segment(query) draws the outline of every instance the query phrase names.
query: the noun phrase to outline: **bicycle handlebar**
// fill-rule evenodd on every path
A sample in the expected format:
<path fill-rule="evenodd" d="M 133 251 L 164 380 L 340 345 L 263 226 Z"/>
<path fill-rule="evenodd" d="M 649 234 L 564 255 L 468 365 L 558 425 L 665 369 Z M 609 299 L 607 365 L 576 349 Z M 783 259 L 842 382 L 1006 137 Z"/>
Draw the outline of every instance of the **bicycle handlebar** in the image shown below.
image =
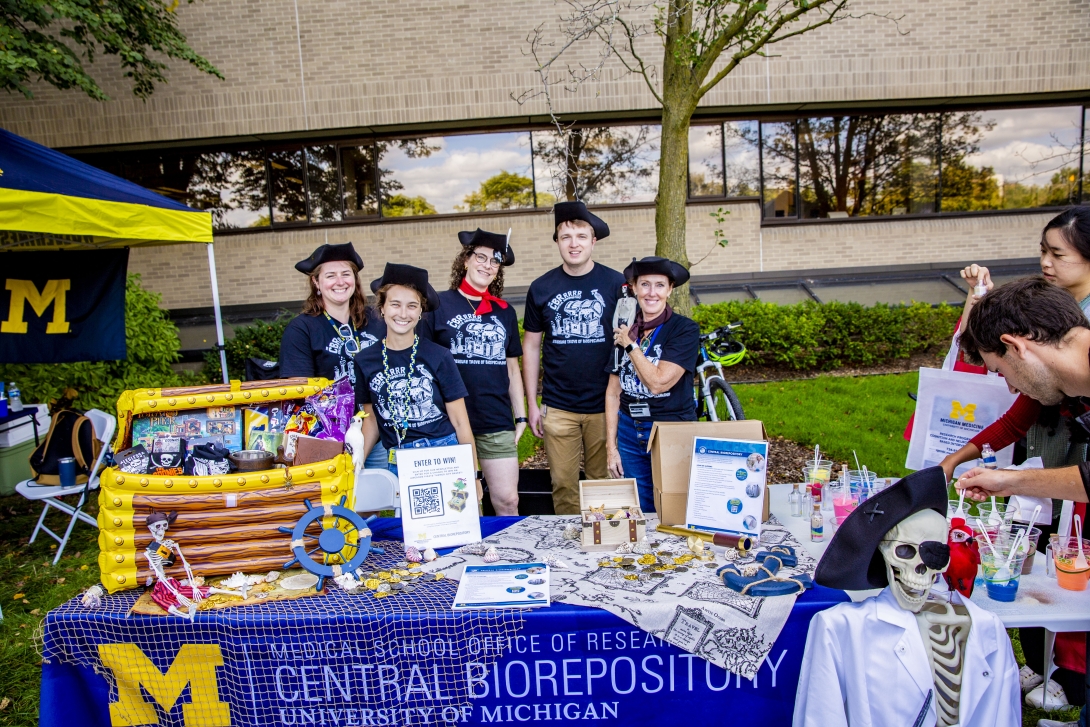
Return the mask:
<path fill-rule="evenodd" d="M 701 334 L 700 339 L 702 342 L 715 340 L 722 334 L 730 334 L 742 328 L 742 322 L 739 321 L 734 323 L 725 325 L 706 334 Z"/>

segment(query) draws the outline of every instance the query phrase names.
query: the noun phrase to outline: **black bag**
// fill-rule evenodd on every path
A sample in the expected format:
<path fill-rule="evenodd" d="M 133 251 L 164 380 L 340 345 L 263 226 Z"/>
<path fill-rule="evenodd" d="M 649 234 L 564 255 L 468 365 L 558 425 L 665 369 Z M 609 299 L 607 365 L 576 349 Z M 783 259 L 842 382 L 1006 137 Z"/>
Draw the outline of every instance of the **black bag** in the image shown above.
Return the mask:
<path fill-rule="evenodd" d="M 185 475 L 206 476 L 221 474 L 227 474 L 231 469 L 231 463 L 229 459 L 230 450 L 214 443 L 207 443 L 193 447 L 185 463 Z"/>
<path fill-rule="evenodd" d="M 244 367 L 245 376 L 247 381 L 251 381 L 272 380 L 280 378 L 278 361 L 270 361 L 255 357 L 251 357 L 246 359 Z"/>
<path fill-rule="evenodd" d="M 91 420 L 76 411 L 63 410 L 54 414 L 49 431 L 45 439 L 30 456 L 30 465 L 35 481 L 38 485 L 60 485 L 59 468 L 59 460 L 66 457 L 74 457 L 76 464 L 76 484 L 84 484 L 89 480 L 90 469 L 96 461 L 102 446 L 100 440 L 96 438 Z"/>

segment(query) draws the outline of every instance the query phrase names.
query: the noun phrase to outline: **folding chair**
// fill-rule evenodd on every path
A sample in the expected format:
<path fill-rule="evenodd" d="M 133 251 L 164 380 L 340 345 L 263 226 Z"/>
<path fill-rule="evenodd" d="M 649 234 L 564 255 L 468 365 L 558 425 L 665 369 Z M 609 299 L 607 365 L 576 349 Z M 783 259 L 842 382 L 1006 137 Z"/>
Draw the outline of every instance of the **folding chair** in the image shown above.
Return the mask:
<path fill-rule="evenodd" d="M 355 511 L 360 512 L 374 512 L 393 509 L 396 517 L 400 517 L 401 504 L 398 478 L 391 471 L 384 469 L 364 469 L 355 483 Z"/>
<path fill-rule="evenodd" d="M 90 471 L 90 475 L 83 487 L 39 486 L 32 479 L 22 481 L 16 485 L 16 492 L 29 500 L 44 502 L 44 507 L 29 542 L 33 544 L 40 530 L 59 542 L 59 546 L 53 562 L 54 566 L 60 559 L 78 519 L 97 528 L 98 524 L 95 518 L 84 512 L 83 508 L 88 499 L 88 493 L 99 488 L 99 471 L 110 447 L 110 443 L 116 427 L 115 417 L 99 410 L 89 410 L 85 415 L 91 421 L 96 438 L 102 443 L 100 452 Z M 51 507 L 71 516 L 63 538 L 45 526 L 44 521 Z M 64 502 L 61 498 L 79 494 L 79 500 L 74 506 Z"/>

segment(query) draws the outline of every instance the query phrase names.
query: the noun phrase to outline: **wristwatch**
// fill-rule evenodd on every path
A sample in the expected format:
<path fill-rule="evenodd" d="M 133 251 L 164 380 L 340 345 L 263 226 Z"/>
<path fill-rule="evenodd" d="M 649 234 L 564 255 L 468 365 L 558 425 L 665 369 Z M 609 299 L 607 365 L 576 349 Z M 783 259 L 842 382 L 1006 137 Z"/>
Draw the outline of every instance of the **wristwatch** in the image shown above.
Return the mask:
<path fill-rule="evenodd" d="M 514 420 L 516 424 L 519 423 L 528 423 L 528 418 L 526 417 L 516 417 L 515 420 Z"/>
<path fill-rule="evenodd" d="M 627 353 L 631 353 L 632 351 L 636 346 L 635 342 L 631 342 L 626 346 L 624 347 L 624 351 Z"/>

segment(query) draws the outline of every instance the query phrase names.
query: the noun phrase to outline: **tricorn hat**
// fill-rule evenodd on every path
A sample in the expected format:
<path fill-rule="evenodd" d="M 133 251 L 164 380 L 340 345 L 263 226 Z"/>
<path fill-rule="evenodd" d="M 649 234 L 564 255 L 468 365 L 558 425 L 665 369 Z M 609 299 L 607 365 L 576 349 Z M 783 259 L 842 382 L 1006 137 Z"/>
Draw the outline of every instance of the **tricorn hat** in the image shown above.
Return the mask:
<path fill-rule="evenodd" d="M 582 201 L 558 202 L 553 206 L 554 218 L 554 240 L 558 239 L 556 229 L 561 223 L 579 220 L 589 223 L 593 229 L 595 238 L 601 240 L 609 236 L 609 227 L 604 221 L 590 212 Z"/>
<path fill-rule="evenodd" d="M 399 285 L 415 289 L 425 297 L 427 310 L 434 310 L 438 308 L 440 303 L 436 292 L 428 281 L 428 272 L 423 269 L 409 265 L 387 262 L 382 277 L 372 281 L 370 285 L 371 290 L 374 294 L 385 285 Z"/>
<path fill-rule="evenodd" d="M 638 260 L 634 258 L 624 271 L 625 280 L 634 281 L 642 275 L 665 275 L 674 286 L 682 285 L 690 279 L 690 272 L 680 264 L 666 258 L 655 256 L 649 256 Z"/>
<path fill-rule="evenodd" d="M 915 472 L 863 502 L 841 522 L 816 568 L 814 580 L 820 585 L 843 590 L 864 590 L 889 586 L 884 560 L 878 547 L 886 533 L 913 514 L 930 508 L 946 517 L 948 498 L 946 477 L 942 467 L 936 466 Z"/>
<path fill-rule="evenodd" d="M 358 269 L 362 269 L 364 265 L 362 259 L 355 251 L 352 242 L 341 244 L 324 244 L 315 249 L 313 253 L 306 259 L 296 263 L 295 267 L 298 271 L 309 275 L 321 264 L 334 261 L 345 261 L 353 263 Z"/>
<path fill-rule="evenodd" d="M 458 239 L 463 246 L 470 248 L 487 247 L 493 250 L 493 256 L 502 266 L 512 266 L 515 261 L 515 255 L 509 243 L 510 237 L 510 230 L 506 235 L 484 231 L 479 228 L 472 232 L 462 231 L 458 233 Z"/>

